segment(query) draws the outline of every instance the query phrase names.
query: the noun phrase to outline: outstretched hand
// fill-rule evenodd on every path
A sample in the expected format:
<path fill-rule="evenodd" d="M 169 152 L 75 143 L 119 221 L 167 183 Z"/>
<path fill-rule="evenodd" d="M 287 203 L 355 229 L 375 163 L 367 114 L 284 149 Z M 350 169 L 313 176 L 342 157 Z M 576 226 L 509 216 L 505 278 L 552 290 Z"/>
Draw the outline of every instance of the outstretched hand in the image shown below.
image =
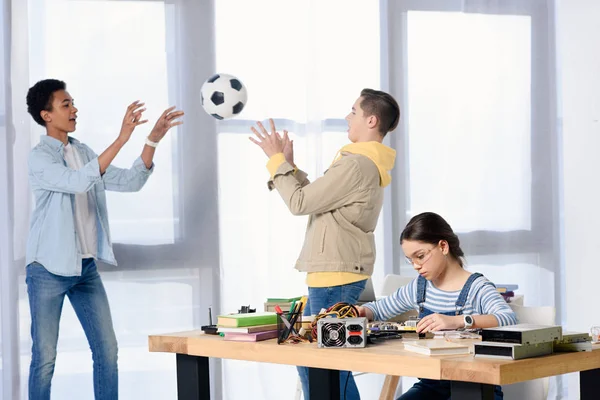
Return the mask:
<path fill-rule="evenodd" d="M 149 139 L 154 142 L 159 142 L 166 134 L 172 127 L 177 126 L 183 124 L 183 121 L 179 119 L 184 115 L 184 112 L 179 110 L 175 110 L 175 105 L 165 110 L 158 119 L 149 136 Z"/>
<path fill-rule="evenodd" d="M 249 137 L 250 140 L 261 148 L 269 158 L 278 153 L 284 153 L 284 149 L 285 145 L 284 140 L 276 130 L 275 125 L 272 119 L 269 119 L 271 131 L 271 133 L 267 132 L 261 122 L 256 122 L 260 132 L 252 126 L 251 130 L 257 138 Z M 288 145 L 288 150 L 293 152 L 293 148 L 291 144 Z M 285 136 L 287 136 L 287 132 L 285 132 Z"/>
<path fill-rule="evenodd" d="M 135 101 L 127 107 L 126 113 L 123 120 L 122 125 L 120 132 L 119 137 L 122 141 L 127 142 L 136 127 L 145 123 L 149 120 L 141 120 L 142 114 L 147 108 L 141 108 L 146 104 L 139 101 Z"/>
<path fill-rule="evenodd" d="M 294 161 L 294 157 L 293 140 L 290 139 L 287 131 L 285 130 L 284 129 L 283 144 L 283 152 L 286 160 L 289 164 L 295 168 L 296 168 Z"/>

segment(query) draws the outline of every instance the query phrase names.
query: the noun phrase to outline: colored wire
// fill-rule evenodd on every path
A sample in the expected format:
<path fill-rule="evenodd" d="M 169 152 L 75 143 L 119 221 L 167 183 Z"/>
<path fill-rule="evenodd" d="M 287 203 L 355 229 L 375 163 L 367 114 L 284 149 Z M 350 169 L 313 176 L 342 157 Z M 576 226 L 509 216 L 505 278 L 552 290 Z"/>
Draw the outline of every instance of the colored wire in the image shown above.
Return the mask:
<path fill-rule="evenodd" d="M 348 303 L 339 302 L 331 306 L 326 311 L 315 316 L 314 320 L 311 323 L 311 330 L 313 338 L 317 340 L 317 322 L 322 318 L 330 317 L 339 318 L 355 318 L 359 316 L 358 310 L 355 306 Z"/>

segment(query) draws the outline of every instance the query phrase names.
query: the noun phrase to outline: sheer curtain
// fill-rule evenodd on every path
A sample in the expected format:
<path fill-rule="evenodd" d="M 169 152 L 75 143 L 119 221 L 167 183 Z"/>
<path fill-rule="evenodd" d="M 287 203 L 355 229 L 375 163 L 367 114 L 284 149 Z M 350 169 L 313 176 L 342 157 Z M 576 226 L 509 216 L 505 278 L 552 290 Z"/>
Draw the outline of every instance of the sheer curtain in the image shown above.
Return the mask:
<path fill-rule="evenodd" d="M 19 376 L 18 369 L 13 368 L 14 364 L 18 365 L 18 355 L 13 346 L 17 325 L 17 314 L 14 307 L 16 292 L 14 283 L 15 277 L 12 272 L 14 260 L 13 251 L 13 220 L 12 215 L 13 203 L 9 189 L 12 185 L 12 146 L 15 139 L 14 130 L 11 123 L 10 78 L 10 42 L 11 38 L 10 1 L 0 1 L 0 41 L 1 45 L 0 64 L 0 219 L 0 379 L 0 399 L 7 398 L 18 388 Z"/>
<path fill-rule="evenodd" d="M 219 187 L 219 203 L 221 256 L 222 312 L 232 312 L 245 303 L 261 309 L 267 297 L 293 296 L 306 294 L 305 276 L 293 268 L 303 242 L 307 218 L 292 216 L 277 193 L 267 191 L 266 156 L 248 140 L 249 128 L 256 122 L 274 118 L 278 129 L 287 129 L 294 141 L 296 163 L 314 180 L 328 168 L 338 149 L 348 142 L 344 118 L 363 87 L 381 88 L 381 46 L 380 5 L 378 1 L 351 0 L 290 2 L 272 1 L 251 2 L 237 0 L 216 2 L 215 25 L 216 53 L 216 71 L 235 74 L 247 85 L 249 93 L 248 106 L 237 120 L 218 123 Z M 236 361 L 225 361 L 223 371 L 224 399 L 239 399 L 251 392 L 254 398 L 293 398 L 297 377 L 296 368 L 271 365 L 261 365 Z M 384 219 L 382 215 L 376 233 L 379 255 L 374 281 L 381 281 L 383 275 Z M 358 384 L 366 393 L 377 391 L 382 377 L 360 377 Z"/>
<path fill-rule="evenodd" d="M 403 225 L 413 215 L 426 210 L 434 210 L 443 215 L 460 235 L 470 269 L 479 270 L 495 281 L 517 283 L 528 305 L 555 305 L 555 275 L 558 271 L 557 208 L 556 133 L 554 59 L 549 52 L 553 35 L 549 25 L 550 9 L 543 1 L 472 1 L 450 2 L 429 0 L 396 2 L 391 14 L 402 21 L 395 29 L 401 37 L 400 44 L 395 50 L 395 65 L 402 65 L 402 73 L 395 78 L 404 102 L 403 134 L 394 135 L 406 158 L 395 170 L 398 179 L 399 225 Z M 400 271 L 412 273 L 411 268 L 400 263 L 401 257 L 395 257 Z"/>
<path fill-rule="evenodd" d="M 402 132 L 394 136 L 396 148 L 406 158 L 395 167 L 394 220 L 400 230 L 412 216 L 427 210 L 436 211 L 446 218 L 459 235 L 467 260 L 467 269 L 483 273 L 495 283 L 517 283 L 527 306 L 556 306 L 559 322 L 561 315 L 561 247 L 559 241 L 559 204 L 556 97 L 553 2 L 538 0 L 495 1 L 479 0 L 453 1 L 426 0 L 390 2 L 390 21 L 396 22 L 389 37 L 398 39 L 391 55 L 391 64 L 402 70 L 393 77 L 394 87 L 401 95 L 404 113 Z M 394 269 L 402 274 L 414 275 L 412 268 L 402 262 L 401 251 L 397 247 Z"/>
<path fill-rule="evenodd" d="M 19 24 L 13 24 L 12 54 L 14 94 L 12 101 L 16 135 L 2 136 L 2 150 L 12 152 L 1 159 L 2 207 L 1 237 L 2 331 L 3 386 L 6 399 L 25 398 L 31 344 L 29 334 L 30 319 L 24 277 L 24 250 L 31 199 L 27 184 L 27 154 L 45 131 L 29 121 L 24 100 L 27 88 L 38 80 L 50 77 L 64 80 L 79 109 L 78 129 L 74 135 L 100 153 L 117 136 L 126 106 L 136 99 L 146 101 L 149 123 L 137 129 L 131 140 L 115 160 L 116 165 L 128 167 L 141 152 L 144 138 L 161 112 L 171 104 L 187 110 L 186 124 L 172 131 L 157 150 L 155 172 L 143 190 L 135 194 L 108 194 L 109 216 L 118 267 L 100 266 L 109 299 L 119 346 L 120 398 L 166 399 L 176 397 L 174 356 L 166 354 L 150 354 L 147 349 L 147 335 L 154 333 L 195 329 L 208 322 L 208 306 L 219 308 L 218 270 L 219 266 L 216 174 L 198 174 L 198 171 L 216 171 L 216 142 L 212 118 L 192 111 L 199 110 L 199 85 L 190 84 L 194 75 L 208 76 L 214 69 L 210 60 L 192 72 L 184 65 L 186 54 L 195 54 L 198 48 L 187 49 L 193 41 L 180 42 L 180 29 L 193 25 L 177 4 L 158 1 L 102 1 L 30 0 L 13 2 L 13 19 L 19 11 Z M 83 331 L 69 303 L 64 304 L 53 385 L 53 398 L 93 399 L 91 354 Z M 14 256 L 5 251 L 5 244 L 14 247 Z M 208 17 L 204 25 L 209 27 L 213 19 Z M 214 379 L 220 383 L 220 374 L 216 372 Z M 11 218 L 4 219 L 5 210 Z"/>
<path fill-rule="evenodd" d="M 268 175 L 265 167 L 267 159 L 260 149 L 248 140 L 250 125 L 273 117 L 279 129 L 287 129 L 294 141 L 296 163 L 314 179 L 322 174 L 329 166 L 340 147 L 348 142 L 344 118 L 363 87 L 379 87 L 378 2 L 372 1 L 296 2 L 293 6 L 278 1 L 264 2 L 264 9 L 241 0 L 216 3 L 216 58 L 218 71 L 231 71 L 243 79 L 250 93 L 248 105 L 239 119 L 218 125 L 219 171 L 219 199 L 222 263 L 222 306 L 224 310 L 237 308 L 246 301 L 261 306 L 266 297 L 305 293 L 304 277 L 293 268 L 303 242 L 306 218 L 292 216 L 276 193 L 266 190 Z M 254 16 L 271 22 L 248 30 L 243 21 Z M 371 58 L 358 59 L 350 54 L 355 48 L 373 52 Z M 363 27 L 362 35 L 353 35 L 353 29 L 361 20 Z M 344 18 L 336 18 L 336 12 L 342 5 L 347 9 Z M 323 31 L 332 25 L 336 35 L 325 35 Z M 255 62 L 244 62 L 255 57 Z"/>

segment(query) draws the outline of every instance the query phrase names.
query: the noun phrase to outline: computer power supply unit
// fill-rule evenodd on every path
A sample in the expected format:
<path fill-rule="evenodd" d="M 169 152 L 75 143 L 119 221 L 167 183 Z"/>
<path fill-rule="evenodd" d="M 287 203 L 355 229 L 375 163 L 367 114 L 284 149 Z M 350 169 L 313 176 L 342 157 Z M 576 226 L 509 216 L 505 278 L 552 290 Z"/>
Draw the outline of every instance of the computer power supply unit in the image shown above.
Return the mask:
<path fill-rule="evenodd" d="M 357 318 L 322 318 L 317 321 L 317 343 L 319 348 L 356 348 L 365 347 L 367 339 L 367 320 L 363 317 Z"/>

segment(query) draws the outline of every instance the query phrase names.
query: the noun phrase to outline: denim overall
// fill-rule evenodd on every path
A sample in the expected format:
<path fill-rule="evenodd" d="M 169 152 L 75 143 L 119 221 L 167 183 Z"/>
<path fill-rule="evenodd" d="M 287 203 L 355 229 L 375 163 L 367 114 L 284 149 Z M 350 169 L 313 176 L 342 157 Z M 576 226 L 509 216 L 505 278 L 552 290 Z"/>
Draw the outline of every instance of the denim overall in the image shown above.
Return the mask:
<path fill-rule="evenodd" d="M 451 398 L 451 381 L 443 380 L 421 379 L 410 389 L 397 400 L 447 400 Z M 479 273 L 473 273 L 464 285 L 455 304 L 455 312 L 438 313 L 438 314 L 451 316 L 462 315 L 472 283 L 478 278 L 483 275 Z M 417 281 L 417 303 L 419 307 L 419 318 L 423 318 L 435 312 L 424 307 L 426 295 L 427 280 L 420 275 Z M 494 388 L 494 396 L 495 400 L 502 400 L 503 398 L 501 387 L 496 385 Z"/>

